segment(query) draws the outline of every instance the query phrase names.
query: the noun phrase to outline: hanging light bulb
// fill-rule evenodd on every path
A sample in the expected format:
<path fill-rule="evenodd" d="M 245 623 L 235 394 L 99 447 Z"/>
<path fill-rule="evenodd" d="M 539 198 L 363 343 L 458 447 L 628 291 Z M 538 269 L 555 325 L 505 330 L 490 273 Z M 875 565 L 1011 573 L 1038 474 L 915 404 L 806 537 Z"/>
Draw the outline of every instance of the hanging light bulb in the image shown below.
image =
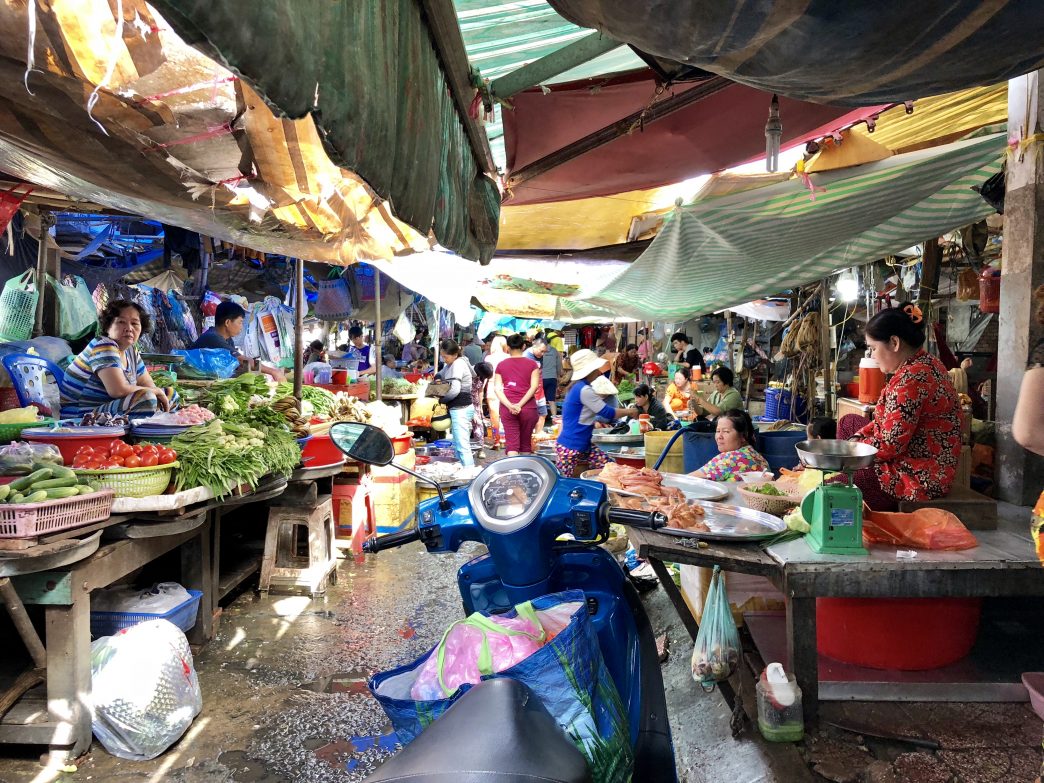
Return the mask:
<path fill-rule="evenodd" d="M 768 119 L 765 127 L 766 145 L 766 168 L 768 172 L 774 173 L 778 170 L 782 131 L 782 125 L 779 113 L 779 105 L 778 96 L 773 95 Z"/>
<path fill-rule="evenodd" d="M 837 295 L 842 301 L 847 303 L 856 301 L 859 294 L 859 282 L 854 268 L 843 271 L 840 275 L 837 281 L 835 288 Z"/>

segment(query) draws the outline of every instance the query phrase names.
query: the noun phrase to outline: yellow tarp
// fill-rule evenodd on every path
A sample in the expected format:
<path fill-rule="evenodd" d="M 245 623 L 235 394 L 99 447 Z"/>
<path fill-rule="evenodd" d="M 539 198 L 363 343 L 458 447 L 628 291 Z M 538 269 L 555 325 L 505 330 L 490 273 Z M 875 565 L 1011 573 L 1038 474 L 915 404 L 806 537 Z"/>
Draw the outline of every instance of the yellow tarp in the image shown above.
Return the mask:
<path fill-rule="evenodd" d="M 690 199 L 693 193 L 679 193 L 678 185 L 654 189 L 634 191 L 609 196 L 533 205 L 505 206 L 501 209 L 499 250 L 525 250 L 550 248 L 584 249 L 626 242 L 633 217 L 670 208 L 679 194 Z M 909 115 L 901 105 L 883 112 L 878 119 L 875 132 L 870 135 L 862 124 L 850 131 L 850 135 L 861 135 L 897 154 L 951 142 L 976 129 L 1007 121 L 1007 86 L 1006 82 L 995 86 L 974 88 L 915 101 L 915 111 Z"/>

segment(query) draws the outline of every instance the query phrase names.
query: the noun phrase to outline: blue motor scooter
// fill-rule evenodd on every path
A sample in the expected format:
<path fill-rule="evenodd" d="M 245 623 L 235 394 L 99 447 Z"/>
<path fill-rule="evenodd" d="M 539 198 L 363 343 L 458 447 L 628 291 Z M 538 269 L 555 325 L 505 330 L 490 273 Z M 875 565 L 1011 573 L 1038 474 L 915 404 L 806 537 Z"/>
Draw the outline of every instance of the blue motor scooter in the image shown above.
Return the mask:
<path fill-rule="evenodd" d="M 603 483 L 562 477 L 550 461 L 538 456 L 514 456 L 491 463 L 468 486 L 446 494 L 435 484 L 439 496 L 420 503 L 416 528 L 369 539 L 363 549 L 370 554 L 420 540 L 430 552 L 456 552 L 465 541 L 481 541 L 489 552 L 468 562 L 457 571 L 464 612 L 499 613 L 546 594 L 573 589 L 583 590 L 604 659 L 626 708 L 635 762 L 633 780 L 667 783 L 678 780 L 655 639 L 639 595 L 613 556 L 598 545 L 608 539 L 610 522 L 652 529 L 666 526 L 664 514 L 610 507 Z M 528 695 L 509 685 L 494 685 L 495 679 L 472 689 L 413 742 L 381 767 L 368 781 L 435 779 L 456 774 L 458 780 L 516 780 L 570 781 L 587 779 L 568 776 L 569 765 L 548 748 L 534 755 L 520 752 L 528 735 L 536 736 L 547 714 L 536 718 Z M 350 458 L 372 465 L 393 465 L 394 449 L 388 436 L 375 426 L 341 422 L 330 429 L 331 440 Z M 450 723 L 489 727 L 492 714 L 497 716 L 497 730 L 456 733 Z M 490 774 L 486 778 L 469 765 L 473 755 Z M 560 731 L 561 752 L 567 756 L 570 743 Z M 396 466 L 429 484 L 434 482 L 406 468 Z M 567 533 L 575 540 L 557 540 Z"/>

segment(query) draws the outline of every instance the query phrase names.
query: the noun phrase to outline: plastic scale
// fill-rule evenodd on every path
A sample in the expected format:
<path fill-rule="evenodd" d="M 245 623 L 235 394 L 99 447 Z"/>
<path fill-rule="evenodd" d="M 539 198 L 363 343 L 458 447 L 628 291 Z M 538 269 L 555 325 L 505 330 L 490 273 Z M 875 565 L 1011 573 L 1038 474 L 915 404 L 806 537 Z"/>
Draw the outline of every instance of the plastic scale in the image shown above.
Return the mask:
<path fill-rule="evenodd" d="M 840 440 L 814 440 L 798 443 L 796 449 L 799 457 L 805 466 L 831 472 L 844 472 L 848 478 L 847 484 L 836 483 L 832 484 L 823 483 L 807 495 L 801 505 L 802 515 L 811 528 L 805 539 L 812 550 L 818 553 L 845 555 L 868 555 L 862 541 L 863 499 L 860 489 L 853 484 L 853 475 L 857 470 L 870 466 L 878 449 L 866 444 Z"/>

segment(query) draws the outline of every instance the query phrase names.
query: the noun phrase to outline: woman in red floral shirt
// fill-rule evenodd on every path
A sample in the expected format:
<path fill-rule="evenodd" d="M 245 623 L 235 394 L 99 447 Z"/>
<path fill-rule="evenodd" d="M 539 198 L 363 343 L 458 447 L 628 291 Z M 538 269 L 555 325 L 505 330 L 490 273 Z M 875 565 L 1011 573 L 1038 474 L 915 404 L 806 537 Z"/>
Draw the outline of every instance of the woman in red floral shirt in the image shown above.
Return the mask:
<path fill-rule="evenodd" d="M 874 465 L 855 476 L 870 508 L 883 511 L 895 510 L 900 500 L 926 501 L 949 494 L 955 477 L 961 446 L 961 410 L 958 395 L 942 363 L 921 347 L 925 341 L 921 311 L 913 304 L 903 304 L 896 308 L 884 310 L 868 321 L 865 330 L 868 347 L 883 372 L 891 375 L 881 394 L 871 422 L 857 416 L 845 416 L 839 423 L 839 438 L 851 437 L 878 449 Z"/>

